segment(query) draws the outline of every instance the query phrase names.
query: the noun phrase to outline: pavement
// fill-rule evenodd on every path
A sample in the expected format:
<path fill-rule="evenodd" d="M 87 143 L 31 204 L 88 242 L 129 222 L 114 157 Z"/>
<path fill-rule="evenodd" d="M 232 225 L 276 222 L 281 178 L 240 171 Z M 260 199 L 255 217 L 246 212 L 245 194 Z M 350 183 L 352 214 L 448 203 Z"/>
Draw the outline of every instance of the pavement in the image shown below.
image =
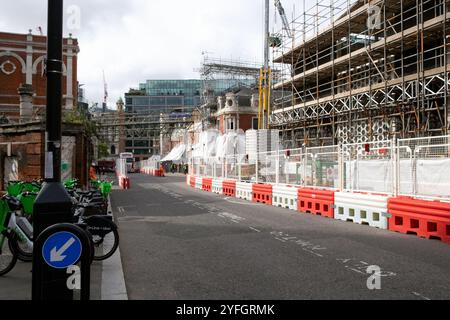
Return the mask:
<path fill-rule="evenodd" d="M 90 290 L 91 300 L 128 300 L 125 286 L 121 261 L 120 247 L 112 257 L 105 261 L 94 261 L 91 265 L 91 285 Z M 32 276 L 32 264 L 18 261 L 14 269 L 6 275 L 0 278 L 0 300 L 31 300 Z M 111 204 L 109 207 L 111 211 Z"/>
<path fill-rule="evenodd" d="M 321 217 L 218 195 L 194 189 L 186 185 L 184 176 L 155 177 L 139 174 L 132 174 L 130 190 L 114 190 L 111 199 L 112 208 L 119 227 L 121 255 L 127 295 L 130 300 L 143 299 L 224 300 L 278 299 L 282 300 L 305 299 L 358 299 L 380 300 L 388 299 L 419 300 L 450 299 L 450 245 L 434 240 L 428 240 L 361 225 Z"/>

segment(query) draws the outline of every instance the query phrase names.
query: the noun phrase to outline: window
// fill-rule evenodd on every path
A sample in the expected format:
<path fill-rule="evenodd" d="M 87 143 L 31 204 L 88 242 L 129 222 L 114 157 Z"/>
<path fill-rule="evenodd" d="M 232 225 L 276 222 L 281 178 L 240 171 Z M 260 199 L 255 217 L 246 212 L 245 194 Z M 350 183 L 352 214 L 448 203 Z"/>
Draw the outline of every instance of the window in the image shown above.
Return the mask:
<path fill-rule="evenodd" d="M 227 118 L 226 121 L 226 129 L 229 130 L 235 130 L 235 118 Z"/>
<path fill-rule="evenodd" d="M 258 119 L 257 117 L 253 117 L 252 120 L 252 129 L 257 130 L 258 130 Z"/>

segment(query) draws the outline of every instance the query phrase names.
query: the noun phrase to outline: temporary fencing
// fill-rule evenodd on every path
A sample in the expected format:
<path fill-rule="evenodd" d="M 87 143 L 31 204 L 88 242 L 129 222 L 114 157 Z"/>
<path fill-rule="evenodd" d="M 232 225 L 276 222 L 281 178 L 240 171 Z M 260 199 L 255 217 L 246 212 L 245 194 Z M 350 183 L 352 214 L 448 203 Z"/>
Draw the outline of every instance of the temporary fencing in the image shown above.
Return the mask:
<path fill-rule="evenodd" d="M 234 180 L 224 180 L 222 184 L 222 186 L 223 194 L 227 196 L 234 197 L 236 196 L 236 181 Z"/>
<path fill-rule="evenodd" d="M 195 188 L 198 189 L 202 189 L 203 180 L 202 177 L 196 177 L 195 180 Z"/>
<path fill-rule="evenodd" d="M 298 188 L 293 186 L 281 185 L 274 185 L 272 191 L 273 191 L 272 200 L 272 205 L 274 206 L 286 208 L 293 210 L 297 210 Z"/>
<path fill-rule="evenodd" d="M 123 189 L 130 189 L 130 179 L 129 181 L 127 166 L 126 159 L 117 159 L 116 162 L 116 174 L 118 181 L 119 186 Z"/>
<path fill-rule="evenodd" d="M 236 182 L 236 197 L 242 199 L 250 201 L 252 201 L 252 185 L 251 183 L 243 182 Z"/>
<path fill-rule="evenodd" d="M 209 192 L 213 191 L 212 190 L 212 178 L 203 178 L 202 181 L 202 190 Z"/>
<path fill-rule="evenodd" d="M 431 201 L 416 199 L 409 197 L 398 197 L 389 199 L 388 206 L 388 211 L 391 216 L 389 226 L 389 230 L 407 234 L 414 234 L 420 237 L 431 239 L 438 239 L 450 244 L 450 203 L 438 201 Z"/>
<path fill-rule="evenodd" d="M 334 191 L 330 190 L 323 190 L 308 188 L 298 188 L 298 210 L 301 212 L 309 213 L 326 217 L 330 218 L 334 218 Z"/>
<path fill-rule="evenodd" d="M 213 179 L 212 182 L 212 192 L 218 194 L 222 194 L 223 192 L 223 188 L 222 179 Z"/>
<path fill-rule="evenodd" d="M 360 224 L 364 224 L 382 229 L 388 229 L 388 222 L 387 207 L 388 199 L 387 195 L 362 193 L 340 192 L 336 192 L 334 196 L 335 205 L 334 216 L 337 220 L 349 221 Z"/>
<path fill-rule="evenodd" d="M 261 203 L 269 205 L 272 205 L 272 185 L 268 184 L 258 184 L 254 183 L 252 186 L 252 197 L 253 195 L 252 201 L 254 202 Z"/>

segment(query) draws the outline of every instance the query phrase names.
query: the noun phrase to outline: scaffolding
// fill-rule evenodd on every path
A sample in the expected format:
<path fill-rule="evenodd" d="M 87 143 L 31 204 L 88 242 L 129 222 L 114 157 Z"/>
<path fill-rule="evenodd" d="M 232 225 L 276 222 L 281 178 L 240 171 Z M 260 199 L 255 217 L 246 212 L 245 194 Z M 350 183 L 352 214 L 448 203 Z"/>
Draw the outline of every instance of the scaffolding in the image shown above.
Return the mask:
<path fill-rule="evenodd" d="M 449 131 L 448 97 L 449 93 L 449 38 L 450 0 L 316 0 L 316 4 L 291 21 L 292 37 L 288 37 L 282 29 L 282 44 L 274 51 L 274 63 L 283 64 L 281 80 L 272 87 L 282 93 L 280 98 L 275 99 L 271 120 L 272 127 L 281 130 L 286 146 L 291 147 L 333 145 L 341 143 L 358 143 L 384 141 L 394 137 L 406 138 L 447 135 Z"/>

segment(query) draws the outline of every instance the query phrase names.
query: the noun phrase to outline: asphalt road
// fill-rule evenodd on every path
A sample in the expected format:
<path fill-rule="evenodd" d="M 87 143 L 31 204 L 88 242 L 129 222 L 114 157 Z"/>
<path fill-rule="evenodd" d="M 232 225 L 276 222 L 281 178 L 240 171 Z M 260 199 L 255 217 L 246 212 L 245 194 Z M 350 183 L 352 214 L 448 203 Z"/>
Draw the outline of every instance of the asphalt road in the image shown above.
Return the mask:
<path fill-rule="evenodd" d="M 129 299 L 284 299 L 414 299 L 419 300 L 450 299 L 450 245 L 434 240 L 429 240 L 321 217 L 217 195 L 187 187 L 184 177 L 171 177 L 161 178 L 137 174 L 131 176 L 131 190 L 113 190 L 112 206 L 119 225 L 122 260 Z M 378 266 L 381 271 L 381 289 L 369 290 L 366 282 L 375 283 L 367 271 L 368 266 Z"/>

